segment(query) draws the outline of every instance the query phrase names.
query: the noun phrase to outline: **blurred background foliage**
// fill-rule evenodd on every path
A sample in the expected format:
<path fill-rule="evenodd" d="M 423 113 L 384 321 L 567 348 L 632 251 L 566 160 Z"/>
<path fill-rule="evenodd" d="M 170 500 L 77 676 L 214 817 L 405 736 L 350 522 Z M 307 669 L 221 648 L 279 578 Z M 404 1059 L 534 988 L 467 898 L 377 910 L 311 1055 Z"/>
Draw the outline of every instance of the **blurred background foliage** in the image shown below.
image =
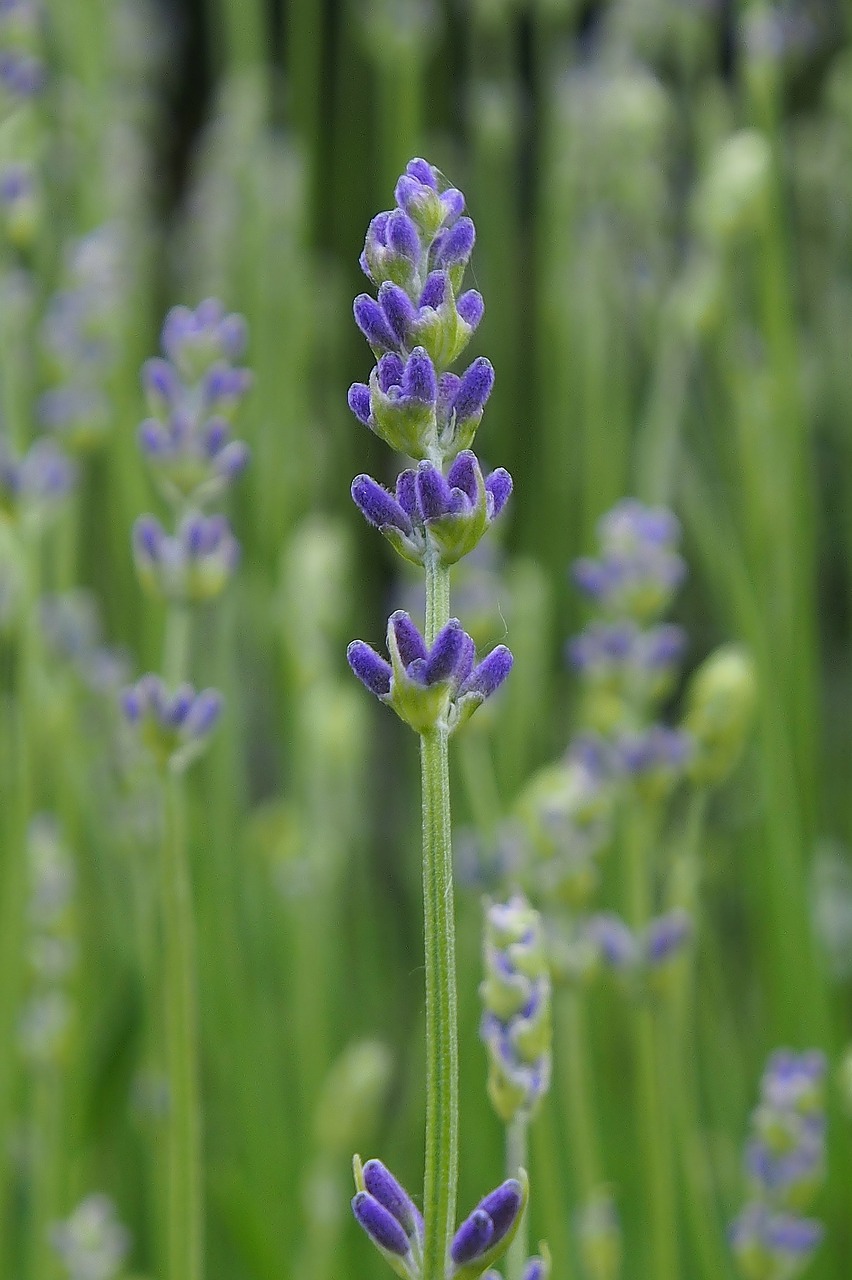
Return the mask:
<path fill-rule="evenodd" d="M 196 627 L 193 678 L 224 689 L 228 720 L 191 784 L 192 863 L 199 929 L 210 1280 L 343 1279 L 380 1271 L 348 1217 L 350 1152 L 379 1150 L 410 1187 L 418 1186 L 422 1140 L 422 979 L 416 750 L 408 731 L 367 700 L 344 669 L 345 642 L 356 633 L 377 644 L 387 613 L 417 593 L 348 501 L 349 481 L 362 469 L 389 481 L 388 458 L 346 410 L 346 387 L 371 367 L 350 315 L 364 233 L 410 156 L 425 155 L 464 191 L 478 234 L 471 275 L 487 306 L 470 354 L 488 354 L 498 375 L 479 441 L 484 457 L 516 480 L 498 551 L 458 571 L 454 609 L 480 644 L 509 639 L 517 667 L 501 703 L 479 720 L 455 757 L 462 1023 L 462 1204 L 473 1203 L 502 1165 L 500 1126 L 487 1105 L 479 1020 L 481 852 L 535 770 L 560 757 L 578 720 L 578 696 L 563 650 L 585 618 L 566 571 L 573 558 L 593 551 L 597 519 L 626 493 L 675 509 L 691 574 L 675 613 L 690 635 L 689 670 L 726 639 L 748 646 L 758 670 L 754 737 L 734 778 L 710 796 L 701 842 L 702 906 L 688 1045 L 719 1226 L 741 1202 L 740 1148 L 765 1054 L 780 1043 L 830 1054 L 831 1178 L 821 1209 L 829 1234 L 810 1275 L 841 1280 L 851 1255 L 847 1093 L 837 1072 L 852 1034 L 852 645 L 852 250 L 852 61 L 848 9 L 837 0 L 608 0 L 350 0 L 264 5 L 258 0 L 46 0 L 33 42 L 46 71 L 43 90 L 8 113 L 0 131 L 1 166 L 30 166 L 28 197 L 0 195 L 4 228 L 0 309 L 4 428 L 20 447 L 46 425 L 40 398 L 86 371 L 80 353 L 50 339 L 52 299 L 77 289 L 101 351 L 93 376 L 101 406 L 75 443 L 80 487 L 39 551 L 41 588 L 52 596 L 36 645 L 29 811 L 54 810 L 76 869 L 72 928 L 79 957 L 66 992 L 68 1029 L 34 1068 L 22 1050 L 8 1097 L 5 1256 L 33 1280 L 60 1274 L 58 1259 L 27 1255 L 34 1227 L 64 1216 L 90 1190 L 107 1190 L 132 1233 L 132 1272 L 158 1274 L 162 1079 L 152 1015 L 154 832 L 150 795 L 126 775 L 116 743 L 115 684 L 158 663 L 163 607 L 143 597 L 134 578 L 128 528 L 153 499 L 135 445 L 144 406 L 138 375 L 169 305 L 213 295 L 248 318 L 255 387 L 239 419 L 253 455 L 230 512 L 245 554 L 234 588 Z M 633 1149 L 628 1053 L 619 1001 L 606 989 L 589 1002 L 590 1055 L 606 1161 L 625 1223 L 625 1276 L 644 1279 L 641 1165 Z M 549 1238 L 559 1278 L 580 1274 L 571 1215 L 575 1174 L 567 1118 L 555 1091 L 533 1133 L 532 1236 Z M 22 832 L 11 701 L 4 699 L 5 848 Z M 685 1226 L 681 1274 L 695 1276 L 700 1245 Z M 676 848 L 688 816 L 676 804 L 666 839 Z M 3 538 L 4 591 L 14 593 L 16 566 Z"/>

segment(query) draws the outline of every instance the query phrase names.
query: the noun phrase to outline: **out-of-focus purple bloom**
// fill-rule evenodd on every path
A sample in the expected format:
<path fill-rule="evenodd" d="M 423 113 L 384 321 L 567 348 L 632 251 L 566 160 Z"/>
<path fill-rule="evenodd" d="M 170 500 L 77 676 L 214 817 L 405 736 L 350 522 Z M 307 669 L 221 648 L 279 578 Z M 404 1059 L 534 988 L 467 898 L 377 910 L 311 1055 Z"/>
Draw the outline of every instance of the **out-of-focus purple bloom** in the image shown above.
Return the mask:
<path fill-rule="evenodd" d="M 654 918 L 646 928 L 643 938 L 643 953 L 646 964 L 652 969 L 659 969 L 680 954 L 693 936 L 694 928 L 692 917 L 685 910 L 676 909 Z"/>
<path fill-rule="evenodd" d="M 77 470 L 63 450 L 49 440 L 37 440 L 22 457 L 14 456 L 4 441 L 0 438 L 0 511 L 5 511 L 10 517 L 39 525 L 49 520 L 57 511 L 74 486 Z"/>
<path fill-rule="evenodd" d="M 133 549 L 137 571 L 144 586 L 154 594 L 171 599 L 196 602 L 212 599 L 221 593 L 234 571 L 239 560 L 240 549 L 226 518 L 221 515 L 205 516 L 197 512 L 189 512 L 182 519 L 174 536 L 168 535 L 156 517 L 145 515 L 136 520 L 133 532 Z"/>
<path fill-rule="evenodd" d="M 221 715 L 222 697 L 216 690 L 207 689 L 197 693 L 191 684 L 182 684 L 172 691 L 156 674 L 146 674 L 122 692 L 120 702 L 124 718 L 139 734 L 140 739 L 161 767 L 168 765 L 177 769 L 183 768 L 201 751 Z"/>
<path fill-rule="evenodd" d="M 489 1052 L 489 1096 L 500 1118 L 507 1124 L 521 1113 L 532 1117 L 549 1086 L 551 1071 L 551 985 L 541 917 L 520 894 L 505 903 L 492 903 L 487 910 L 483 952 L 485 978 L 479 988 L 484 1010 L 479 1032 Z"/>
<path fill-rule="evenodd" d="M 643 730 L 626 731 L 619 734 L 614 745 L 614 759 L 619 770 L 643 790 L 665 793 L 678 781 L 690 760 L 693 747 L 690 735 L 684 730 L 659 724 L 654 724 Z"/>
<path fill-rule="evenodd" d="M 820 1222 L 789 1213 L 776 1211 L 766 1204 L 757 1202 L 748 1205 L 732 1223 L 729 1229 L 729 1244 L 745 1280 L 756 1275 L 765 1276 L 769 1280 L 793 1280 L 807 1265 L 824 1236 L 824 1228 Z"/>
<path fill-rule="evenodd" d="M 0 7 L 0 85 L 9 99 L 14 102 L 31 98 L 41 90 L 45 81 L 45 68 L 41 50 L 42 5 L 35 0 L 4 0 Z"/>
<path fill-rule="evenodd" d="M 585 934 L 597 951 L 601 959 L 611 968 L 620 972 L 630 971 L 636 964 L 640 954 L 638 944 L 632 931 L 623 919 L 615 913 L 598 913 L 587 920 L 585 927 Z"/>
<path fill-rule="evenodd" d="M 444 722 L 452 732 L 502 683 L 511 668 L 511 653 L 500 645 L 476 666 L 474 642 L 454 618 L 438 633 L 430 649 L 408 614 L 399 609 L 389 619 L 387 639 L 391 662 L 387 662 L 363 641 L 352 641 L 347 651 L 347 658 L 354 673 L 368 689 L 389 705 L 418 732 L 425 732 Z"/>
<path fill-rule="evenodd" d="M 246 323 L 240 315 L 226 313 L 221 303 L 209 298 L 195 309 L 176 307 L 167 314 L 161 340 L 167 358 L 154 358 L 145 363 L 142 378 L 152 416 L 143 422 L 139 434 L 140 447 L 169 500 L 181 504 L 190 501 L 201 503 L 223 492 L 243 470 L 250 456 L 247 445 L 231 438 L 230 420 L 251 385 L 251 372 L 236 363 L 244 353 L 247 338 Z"/>
<path fill-rule="evenodd" d="M 685 576 L 685 564 L 677 552 L 680 528 L 676 518 L 666 509 L 647 507 L 635 500 L 629 499 L 620 503 L 600 521 L 598 528 L 601 550 L 599 558 L 579 559 L 572 568 L 575 585 L 608 615 L 633 618 L 640 622 L 646 622 L 658 616 L 666 608 Z"/>
<path fill-rule="evenodd" d="M 53 1225 L 50 1232 L 50 1243 L 58 1256 L 70 1280 L 112 1280 L 119 1273 L 130 1246 L 130 1234 L 118 1219 L 114 1204 L 106 1195 L 92 1194 L 81 1202 L 68 1219 Z"/>

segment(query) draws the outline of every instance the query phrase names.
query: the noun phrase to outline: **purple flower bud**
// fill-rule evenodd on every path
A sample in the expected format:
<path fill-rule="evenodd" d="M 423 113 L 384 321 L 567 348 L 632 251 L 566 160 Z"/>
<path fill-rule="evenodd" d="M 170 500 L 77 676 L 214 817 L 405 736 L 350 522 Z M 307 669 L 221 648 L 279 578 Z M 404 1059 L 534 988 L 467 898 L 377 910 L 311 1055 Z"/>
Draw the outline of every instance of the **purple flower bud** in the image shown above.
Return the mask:
<path fill-rule="evenodd" d="M 647 928 L 644 941 L 647 962 L 652 966 L 658 966 L 670 959 L 691 939 L 693 932 L 693 922 L 688 913 L 682 910 L 675 910 L 652 920 Z"/>
<path fill-rule="evenodd" d="M 489 1215 L 494 1227 L 492 1242 L 495 1244 L 505 1236 L 514 1224 L 522 1203 L 522 1193 L 521 1186 L 517 1179 L 511 1178 L 505 1181 L 481 1201 L 477 1207 Z"/>
<path fill-rule="evenodd" d="M 384 354 L 379 360 L 376 367 L 377 380 L 379 388 L 384 394 L 388 394 L 392 387 L 401 387 L 405 367 L 399 356 L 395 352 Z"/>
<path fill-rule="evenodd" d="M 411 469 L 405 469 L 398 477 L 396 487 L 396 499 L 408 517 L 413 517 L 417 509 L 417 497 L 416 472 Z"/>
<path fill-rule="evenodd" d="M 442 271 L 433 271 L 427 277 L 419 301 L 420 308 L 427 308 L 436 310 L 445 302 L 450 291 L 450 286 L 446 273 Z"/>
<path fill-rule="evenodd" d="M 355 640 L 350 643 L 347 649 L 347 659 L 354 674 L 373 694 L 380 698 L 386 697 L 390 691 L 392 672 L 391 665 L 363 641 Z"/>
<path fill-rule="evenodd" d="M 483 357 L 479 357 L 469 367 L 463 376 L 455 399 L 454 408 L 457 420 L 461 422 L 473 417 L 481 412 L 491 392 L 494 382 L 494 372 L 490 361 Z"/>
<path fill-rule="evenodd" d="M 420 241 L 416 226 L 410 217 L 401 209 L 395 209 L 388 217 L 385 230 L 386 243 L 398 255 L 408 260 L 416 267 L 419 261 L 421 253 Z"/>
<path fill-rule="evenodd" d="M 352 498 L 368 522 L 379 529 L 389 526 L 397 527 L 403 534 L 410 534 L 412 530 L 411 522 L 402 506 L 388 491 L 367 475 L 359 475 L 352 483 L 351 490 Z"/>
<path fill-rule="evenodd" d="M 460 661 L 466 653 L 465 634 L 458 619 L 451 619 L 441 630 L 436 637 L 428 657 L 425 670 L 426 683 L 433 685 L 454 678 Z"/>
<path fill-rule="evenodd" d="M 626 970 L 636 962 L 637 948 L 635 939 L 631 930 L 621 917 L 614 913 L 607 912 L 593 916 L 587 923 L 586 932 L 589 938 L 598 949 L 603 960 L 617 970 Z"/>
<path fill-rule="evenodd" d="M 447 476 L 447 483 L 451 487 L 462 491 L 468 499 L 471 505 L 475 505 L 477 501 L 481 472 L 478 461 L 474 453 L 469 450 L 463 450 L 454 461 Z"/>
<path fill-rule="evenodd" d="M 485 486 L 487 493 L 491 495 L 493 505 L 491 517 L 495 518 L 499 516 L 512 492 L 513 482 L 510 474 L 503 468 L 498 468 L 485 479 Z"/>
<path fill-rule="evenodd" d="M 444 269 L 467 263 L 473 249 L 475 240 L 475 228 L 471 218 L 463 217 L 458 219 L 452 227 L 440 233 L 433 244 L 432 257 L 433 264 L 440 269 Z"/>
<path fill-rule="evenodd" d="M 156 518 L 150 515 L 143 515 L 136 520 L 133 527 L 133 545 L 137 553 L 153 561 L 158 560 L 164 536 L 164 532 L 160 523 Z"/>
<path fill-rule="evenodd" d="M 522 1275 L 522 1280 L 545 1280 L 547 1274 L 545 1264 L 543 1260 L 539 1258 L 531 1258 L 527 1263 L 524 1271 Z"/>
<path fill-rule="evenodd" d="M 173 365 L 166 360 L 156 357 L 146 361 L 142 370 L 143 385 L 146 392 L 167 404 L 171 404 L 176 399 L 180 389 L 180 382 Z"/>
<path fill-rule="evenodd" d="M 513 657 L 509 649 L 503 645 L 499 645 L 476 667 L 465 681 L 460 690 L 461 695 L 468 693 L 479 694 L 483 699 L 491 696 L 500 686 L 508 676 L 513 664 Z"/>
<path fill-rule="evenodd" d="M 450 487 L 438 468 L 428 461 L 422 461 L 418 467 L 416 475 L 416 489 L 418 509 L 423 521 L 444 516 L 452 509 L 453 499 Z"/>
<path fill-rule="evenodd" d="M 416 661 L 426 662 L 428 655 L 428 651 L 424 639 L 408 613 L 402 610 L 396 610 L 389 619 L 389 625 L 393 630 L 403 667 L 408 668 Z"/>
<path fill-rule="evenodd" d="M 459 315 L 473 331 L 477 328 L 484 314 L 484 301 L 480 293 L 472 289 L 461 294 L 457 301 L 456 307 Z"/>
<path fill-rule="evenodd" d="M 213 689 L 206 689 L 197 695 L 189 711 L 184 720 L 184 733 L 194 738 L 203 738 L 213 729 L 219 718 L 223 708 L 223 699 L 220 693 Z"/>
<path fill-rule="evenodd" d="M 384 282 L 379 289 L 378 301 L 387 323 L 395 338 L 395 345 L 406 345 L 411 327 L 418 315 L 413 304 L 404 290 L 392 282 Z"/>
<path fill-rule="evenodd" d="M 481 1209 L 476 1209 L 461 1225 L 455 1235 L 451 1247 L 451 1258 L 457 1266 L 463 1265 L 482 1255 L 488 1248 L 494 1236 L 494 1224 L 488 1214 Z"/>
<path fill-rule="evenodd" d="M 440 195 L 440 201 L 443 212 L 443 222 L 445 226 L 450 226 L 460 217 L 464 210 L 465 202 L 463 194 L 457 188 L 449 188 Z"/>
<path fill-rule="evenodd" d="M 348 394 L 348 404 L 354 415 L 365 425 L 369 425 L 371 412 L 369 387 L 362 383 L 355 383 L 350 386 Z"/>
<path fill-rule="evenodd" d="M 355 300 L 353 308 L 356 323 L 371 347 L 392 352 L 398 347 L 398 341 L 386 318 L 382 309 L 376 301 L 367 294 L 360 294 Z"/>
<path fill-rule="evenodd" d="M 439 188 L 435 169 L 423 158 L 417 157 L 408 162 L 405 174 L 415 179 L 419 183 L 426 186 L 435 191 Z"/>
<path fill-rule="evenodd" d="M 363 1166 L 363 1176 L 366 1189 L 401 1225 L 409 1238 L 414 1235 L 422 1234 L 423 1225 L 422 1216 L 409 1195 L 379 1159 L 371 1159 Z"/>
<path fill-rule="evenodd" d="M 415 347 L 405 366 L 402 384 L 403 395 L 427 404 L 434 403 L 437 393 L 437 379 L 431 359 L 422 347 Z"/>
<path fill-rule="evenodd" d="M 405 1257 L 410 1251 L 410 1242 L 403 1228 L 393 1215 L 376 1199 L 366 1191 L 359 1191 L 352 1200 L 353 1213 L 364 1230 L 378 1246 L 401 1257 Z"/>

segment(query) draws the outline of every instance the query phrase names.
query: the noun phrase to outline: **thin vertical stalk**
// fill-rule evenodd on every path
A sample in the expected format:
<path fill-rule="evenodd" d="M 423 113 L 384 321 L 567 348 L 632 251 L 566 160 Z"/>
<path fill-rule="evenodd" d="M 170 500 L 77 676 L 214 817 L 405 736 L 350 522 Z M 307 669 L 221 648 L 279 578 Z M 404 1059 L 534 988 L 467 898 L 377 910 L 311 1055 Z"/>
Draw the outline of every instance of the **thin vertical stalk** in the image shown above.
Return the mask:
<path fill-rule="evenodd" d="M 637 1001 L 633 1018 L 637 1085 L 636 1109 L 639 1128 L 639 1151 L 646 1182 L 648 1234 L 651 1254 L 650 1273 L 658 1280 L 679 1280 L 677 1213 L 677 1199 L 669 1114 L 662 1098 L 658 1039 L 659 1029 L 652 1002 L 644 996 Z M 654 831 L 653 812 L 641 798 L 635 797 L 626 825 L 627 906 L 634 929 L 641 929 L 650 918 L 652 904 L 649 859 Z"/>
<path fill-rule="evenodd" d="M 584 995 L 573 984 L 560 992 L 557 1004 L 557 1028 L 559 1039 L 557 1059 L 560 1069 L 564 1104 L 570 1133 L 571 1163 L 574 1174 L 577 1200 L 579 1204 L 585 1204 L 601 1181 L 599 1147 L 590 1075 L 588 1069 L 588 1039 L 585 1023 Z"/>
<path fill-rule="evenodd" d="M 168 1183 L 167 1280 L 201 1280 L 203 1272 L 203 1221 L 197 1009 L 194 951 L 194 927 L 187 850 L 184 781 L 178 773 L 169 773 L 164 782 L 165 819 L 162 848 L 161 883 L 163 918 L 164 970 L 163 1000 L 165 1008 L 167 1068 L 170 1103 L 167 1146 Z"/>
<path fill-rule="evenodd" d="M 522 1111 L 508 1124 L 506 1132 L 506 1177 L 516 1177 L 519 1169 L 526 1169 L 528 1161 L 528 1118 Z M 521 1280 L 528 1254 L 528 1230 L 527 1213 L 525 1210 L 515 1236 L 507 1252 L 507 1280 Z"/>
<path fill-rule="evenodd" d="M 447 728 L 441 724 L 421 735 L 424 921 L 426 984 L 426 1119 L 424 1205 L 425 1230 L 423 1280 L 443 1280 L 450 1237 L 454 1226 L 458 1162 L 458 1066 L 455 934 Z M 426 564 L 426 640 L 430 645 L 449 617 L 449 570 L 431 556 Z"/>
<path fill-rule="evenodd" d="M 192 623 L 192 613 L 190 608 L 185 602 L 176 602 L 170 606 L 167 614 L 163 658 L 163 674 L 167 685 L 175 686 L 186 677 L 189 663 Z"/>

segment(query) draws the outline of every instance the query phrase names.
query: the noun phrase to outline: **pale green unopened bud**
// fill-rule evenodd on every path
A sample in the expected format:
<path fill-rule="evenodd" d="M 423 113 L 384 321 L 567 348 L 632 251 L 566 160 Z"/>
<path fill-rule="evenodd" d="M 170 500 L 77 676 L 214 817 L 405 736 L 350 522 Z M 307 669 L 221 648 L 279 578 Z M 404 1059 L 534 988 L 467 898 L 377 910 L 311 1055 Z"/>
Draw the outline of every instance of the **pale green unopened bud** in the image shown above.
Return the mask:
<path fill-rule="evenodd" d="M 707 172 L 697 192 L 695 204 L 695 218 L 699 229 L 710 242 L 718 244 L 729 240 L 756 225 L 767 194 L 771 167 L 770 143 L 758 129 L 743 129 L 724 140 L 712 158 Z"/>
<path fill-rule="evenodd" d="M 754 664 L 749 654 L 739 647 L 730 645 L 722 647 L 711 654 L 693 676 L 687 692 L 687 709 L 683 725 L 693 737 L 695 750 L 686 772 L 697 785 L 709 786 L 723 781 L 734 768 L 742 752 L 751 727 L 756 696 L 756 678 Z"/>
<path fill-rule="evenodd" d="M 620 1224 L 613 1196 L 606 1187 L 595 1188 L 588 1200 L 578 1209 L 577 1227 L 584 1272 L 591 1280 L 617 1280 L 621 1271 L 622 1249 Z"/>
<path fill-rule="evenodd" d="M 370 1135 L 385 1097 L 392 1073 L 392 1059 L 388 1047 L 379 1041 L 364 1040 L 349 1045 L 333 1065 L 325 1080 L 315 1113 L 315 1134 L 318 1147 L 330 1155 L 348 1156 L 349 1152 Z"/>
<path fill-rule="evenodd" d="M 549 968 L 540 916 L 520 894 L 505 904 L 491 904 L 487 910 L 484 943 L 485 978 L 479 989 L 484 1008 L 481 1035 L 488 1049 L 490 1068 L 488 1086 L 489 1096 L 500 1118 L 508 1124 L 520 1113 L 531 1117 L 549 1085 L 551 1066 L 551 993 Z"/>

